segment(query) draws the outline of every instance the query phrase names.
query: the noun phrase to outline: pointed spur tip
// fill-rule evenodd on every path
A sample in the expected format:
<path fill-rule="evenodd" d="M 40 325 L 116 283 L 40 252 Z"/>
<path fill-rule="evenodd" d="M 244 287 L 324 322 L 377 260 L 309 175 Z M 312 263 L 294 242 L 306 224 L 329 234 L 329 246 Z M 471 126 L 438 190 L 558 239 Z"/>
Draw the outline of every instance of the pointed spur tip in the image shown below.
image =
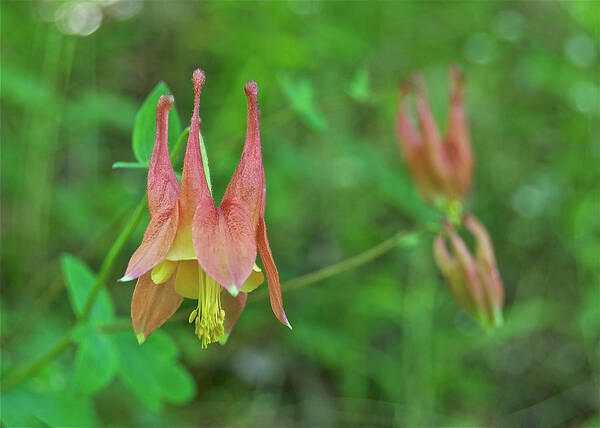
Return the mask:
<path fill-rule="evenodd" d="M 174 97 L 173 96 L 169 94 L 164 94 L 166 95 L 161 95 L 159 99 L 159 105 L 164 105 L 169 106 L 169 107 L 173 105 L 174 101 Z"/>
<path fill-rule="evenodd" d="M 291 324 L 287 318 L 286 314 L 285 313 L 282 308 L 282 314 L 284 322 L 285 320 L 285 325 L 291 330 L 293 329 Z"/>
<path fill-rule="evenodd" d="M 135 278 L 132 278 L 130 277 L 126 275 L 121 278 L 117 280 L 119 281 L 117 282 L 126 282 L 130 281 Z"/>
<path fill-rule="evenodd" d="M 258 85 L 254 80 L 250 80 L 245 84 L 244 89 L 247 96 L 255 95 L 255 97 L 258 93 Z"/>
<path fill-rule="evenodd" d="M 204 85 L 205 79 L 205 74 L 203 70 L 201 69 L 196 69 L 193 74 L 193 80 L 195 88 L 199 91 L 202 87 Z"/>

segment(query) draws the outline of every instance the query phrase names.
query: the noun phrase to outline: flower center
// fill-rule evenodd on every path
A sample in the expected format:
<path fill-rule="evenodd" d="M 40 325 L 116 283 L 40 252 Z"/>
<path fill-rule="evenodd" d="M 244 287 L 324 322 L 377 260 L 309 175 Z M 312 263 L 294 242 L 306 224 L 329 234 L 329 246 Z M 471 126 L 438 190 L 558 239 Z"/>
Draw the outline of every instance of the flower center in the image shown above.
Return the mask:
<path fill-rule="evenodd" d="M 211 278 L 201 269 L 199 269 L 199 285 L 198 304 L 197 308 L 193 310 L 189 317 L 189 323 L 195 322 L 195 332 L 197 336 L 202 342 L 202 348 L 207 348 L 208 344 L 216 342 L 224 333 L 224 327 L 225 311 L 221 308 L 220 294 L 223 288 Z"/>

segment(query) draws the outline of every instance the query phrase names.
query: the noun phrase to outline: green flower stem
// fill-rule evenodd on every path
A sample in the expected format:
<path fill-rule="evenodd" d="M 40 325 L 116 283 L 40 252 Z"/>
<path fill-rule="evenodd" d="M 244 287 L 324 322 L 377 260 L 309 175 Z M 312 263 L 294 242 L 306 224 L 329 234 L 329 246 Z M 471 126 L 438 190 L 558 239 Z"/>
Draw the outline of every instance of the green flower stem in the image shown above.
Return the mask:
<path fill-rule="evenodd" d="M 121 231 L 106 255 L 93 285 L 90 293 L 87 298 L 84 308 L 74 327 L 65 334 L 56 344 L 37 359 L 22 366 L 9 373 L 2 381 L 2 386 L 4 392 L 20 384 L 36 374 L 40 370 L 66 349 L 73 343 L 73 333 L 78 326 L 85 323 L 89 317 L 96 298 L 110 274 L 113 266 L 123 248 L 143 217 L 147 204 L 147 195 L 145 194 L 136 207 L 128 222 Z M 181 134 L 170 156 L 172 161 L 175 160 L 186 142 L 189 128 Z"/>
<path fill-rule="evenodd" d="M 137 205 L 131 217 L 109 250 L 102 264 L 99 272 L 93 285 L 81 315 L 78 320 L 79 323 L 83 323 L 88 319 L 97 295 L 102 288 L 112 269 L 114 263 L 127 241 L 138 225 L 142 218 L 147 206 L 147 198 L 145 194 Z"/>
<path fill-rule="evenodd" d="M 394 248 L 401 246 L 413 246 L 418 242 L 420 230 L 406 232 L 404 231 L 397 233 L 392 237 L 369 249 L 357 255 L 340 262 L 302 276 L 293 279 L 283 283 L 282 288 L 287 292 L 299 289 L 316 282 L 319 282 L 346 271 L 351 270 L 368 263 L 383 255 Z"/>
<path fill-rule="evenodd" d="M 50 349 L 46 353 L 36 360 L 17 369 L 8 374 L 2 382 L 2 388 L 4 392 L 18 385 L 34 375 L 47 364 L 60 354 L 73 343 L 73 339 L 72 334 L 75 329 L 72 329 L 66 334 Z"/>
<path fill-rule="evenodd" d="M 418 242 L 419 235 L 423 233 L 422 229 L 421 230 L 405 231 L 399 232 L 377 245 L 359 254 L 337 263 L 281 283 L 282 290 L 286 292 L 290 292 L 324 280 L 366 264 L 383 255 L 393 249 L 399 246 L 411 246 Z M 260 292 L 249 294 L 248 301 L 257 301 L 265 298 L 269 295 L 265 289 Z"/>

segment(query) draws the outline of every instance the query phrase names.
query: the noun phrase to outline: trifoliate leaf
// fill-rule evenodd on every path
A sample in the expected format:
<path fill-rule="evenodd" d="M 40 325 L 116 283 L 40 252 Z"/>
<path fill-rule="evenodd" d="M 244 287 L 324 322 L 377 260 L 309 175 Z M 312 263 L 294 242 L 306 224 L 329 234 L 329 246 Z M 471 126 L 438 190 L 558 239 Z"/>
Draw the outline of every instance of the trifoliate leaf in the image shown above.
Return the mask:
<path fill-rule="evenodd" d="M 91 291 L 95 281 L 95 274 L 82 262 L 72 255 L 64 254 L 61 258 L 61 262 L 62 270 L 72 307 L 76 315 L 80 316 L 84 309 L 88 296 Z M 96 298 L 90 314 L 90 320 L 94 323 L 106 323 L 111 322 L 114 318 L 114 306 L 111 297 L 103 287 Z"/>
<path fill-rule="evenodd" d="M 82 339 L 77 352 L 75 363 L 75 383 L 78 390 L 84 394 L 92 394 L 104 388 L 113 378 L 117 371 L 119 362 L 118 355 L 116 347 L 113 343 L 111 337 L 100 332 L 94 326 L 88 326 Z"/>

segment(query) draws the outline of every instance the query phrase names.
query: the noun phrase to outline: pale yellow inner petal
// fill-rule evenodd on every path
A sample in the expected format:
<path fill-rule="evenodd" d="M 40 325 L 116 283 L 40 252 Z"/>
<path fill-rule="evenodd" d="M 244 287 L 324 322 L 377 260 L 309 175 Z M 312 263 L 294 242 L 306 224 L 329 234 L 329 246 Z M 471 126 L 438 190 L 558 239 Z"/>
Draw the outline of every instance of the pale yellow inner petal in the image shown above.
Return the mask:
<path fill-rule="evenodd" d="M 192 236 L 191 225 L 181 225 L 178 229 L 173 243 L 166 257 L 167 260 L 177 261 L 182 260 L 196 260 L 196 256 L 193 245 Z"/>
<path fill-rule="evenodd" d="M 242 292 L 246 292 L 248 293 L 254 290 L 264 282 L 264 275 L 259 267 L 255 264 L 252 272 L 248 278 L 243 285 L 241 289 Z"/>
<path fill-rule="evenodd" d="M 166 282 L 170 278 L 174 272 L 177 266 L 177 262 L 170 261 L 165 259 L 151 270 L 151 277 L 152 281 L 156 284 L 162 284 Z"/>
<path fill-rule="evenodd" d="M 174 287 L 176 292 L 185 298 L 198 299 L 200 286 L 199 281 L 199 266 L 196 260 L 186 260 L 178 262 L 179 266 L 176 274 Z"/>

